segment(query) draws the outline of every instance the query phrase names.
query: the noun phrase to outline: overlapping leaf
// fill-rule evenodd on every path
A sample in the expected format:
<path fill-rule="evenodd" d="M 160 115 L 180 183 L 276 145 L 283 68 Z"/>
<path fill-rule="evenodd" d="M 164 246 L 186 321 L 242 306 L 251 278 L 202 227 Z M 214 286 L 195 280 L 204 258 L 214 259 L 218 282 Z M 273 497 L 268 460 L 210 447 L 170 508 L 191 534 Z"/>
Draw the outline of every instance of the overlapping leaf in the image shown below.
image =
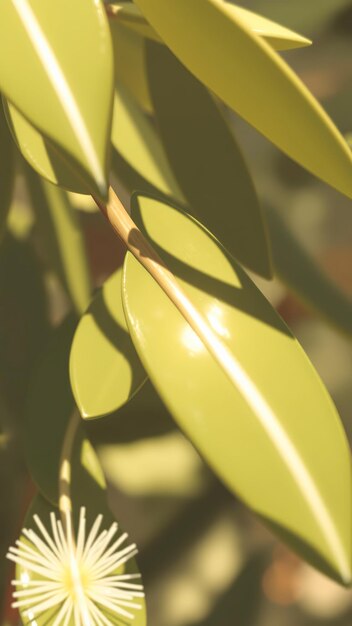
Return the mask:
<path fill-rule="evenodd" d="M 115 81 L 124 85 L 135 98 L 138 103 L 147 113 L 151 113 L 152 109 L 147 80 L 145 62 L 145 41 L 143 37 L 122 25 L 117 21 L 111 20 L 110 26 L 113 44 L 115 65 Z"/>
<path fill-rule="evenodd" d="M 153 42 L 147 42 L 147 68 L 152 102 L 162 142 L 173 172 L 186 199 L 190 212 L 215 234 L 226 248 L 240 261 L 252 270 L 264 276 L 271 276 L 269 247 L 262 212 L 254 186 L 241 152 L 215 101 L 204 86 L 191 75 L 168 50 Z"/>
<path fill-rule="evenodd" d="M 165 194 L 177 203 L 186 206 L 186 201 L 178 187 L 176 181 L 171 185 L 173 175 L 158 135 L 153 125 L 131 97 L 123 88 L 115 100 L 115 113 L 112 139 L 117 149 L 124 155 L 125 159 L 119 154 L 113 161 L 115 173 L 128 190 L 133 191 L 138 189 L 147 192 Z M 352 317 L 350 301 L 319 269 L 313 260 L 304 251 L 275 210 L 267 208 L 266 215 L 268 222 L 271 246 L 273 250 L 274 272 L 285 284 L 292 291 L 319 315 L 324 317 L 326 321 L 346 333 L 351 335 L 352 328 L 351 321 Z M 147 146 L 153 146 L 150 152 Z M 249 176 L 245 171 L 244 178 Z M 187 210 L 191 212 L 191 206 Z"/>
<path fill-rule="evenodd" d="M 103 5 L 99 0 L 77 0 L 73 3 L 67 0 L 49 4 L 46 0 L 11 0 L 0 4 L 0 88 L 21 113 L 56 144 L 75 164 L 75 168 L 90 188 L 104 198 L 107 192 L 107 157 L 111 118 L 113 75 L 113 58 L 109 30 Z"/>
<path fill-rule="evenodd" d="M 276 313 L 239 266 L 232 261 L 209 233 L 190 217 L 152 198 L 134 198 L 134 217 L 177 277 L 186 294 L 206 322 L 207 335 L 217 355 L 215 359 L 150 275 L 129 253 L 126 259 L 124 270 L 124 306 L 132 338 L 142 361 L 153 383 L 181 427 L 226 484 L 238 494 L 287 541 L 307 559 L 347 584 L 351 579 L 351 464 L 348 446 L 335 409 L 322 383 L 299 344 Z"/>
<path fill-rule="evenodd" d="M 121 290 L 122 270 L 118 269 L 106 282 L 101 290 L 95 297 L 86 313 L 81 319 L 74 337 L 70 359 L 70 373 L 71 383 L 76 402 L 83 417 L 88 419 L 103 416 L 116 410 L 131 398 L 146 380 L 146 375 L 140 363 L 127 329 L 121 299 Z"/>
<path fill-rule="evenodd" d="M 164 150 L 154 126 L 125 88 L 120 83 L 115 91 L 113 124 L 112 131 L 112 141 L 115 148 L 126 163 L 140 176 L 156 189 L 163 194 L 178 199 L 181 203 L 185 201 L 168 163 Z"/>
<path fill-rule="evenodd" d="M 65 192 L 51 184 L 41 180 L 28 169 L 26 173 L 33 207 L 37 220 L 37 227 L 40 232 L 45 254 L 51 269 L 55 271 L 65 287 L 78 314 L 82 314 L 88 306 L 90 299 L 91 289 L 88 262 L 86 254 L 85 245 L 77 213 L 70 204 Z"/>
<path fill-rule="evenodd" d="M 8 123 L 15 141 L 21 153 L 34 170 L 42 177 L 56 185 L 68 190 L 86 194 L 89 193 L 89 188 L 80 176 L 76 174 L 71 164 L 64 158 L 62 154 L 49 139 L 48 139 L 38 130 L 9 102 L 3 97 L 4 107 Z"/>
<path fill-rule="evenodd" d="M 191 3 L 187 0 L 135 0 L 145 16 L 167 45 L 188 69 L 219 97 L 281 149 L 307 169 L 345 194 L 352 197 L 352 158 L 346 143 L 324 111 L 303 84 L 283 60 L 268 44 L 251 32 L 243 19 L 229 10 L 223 0 L 207 0 Z"/>

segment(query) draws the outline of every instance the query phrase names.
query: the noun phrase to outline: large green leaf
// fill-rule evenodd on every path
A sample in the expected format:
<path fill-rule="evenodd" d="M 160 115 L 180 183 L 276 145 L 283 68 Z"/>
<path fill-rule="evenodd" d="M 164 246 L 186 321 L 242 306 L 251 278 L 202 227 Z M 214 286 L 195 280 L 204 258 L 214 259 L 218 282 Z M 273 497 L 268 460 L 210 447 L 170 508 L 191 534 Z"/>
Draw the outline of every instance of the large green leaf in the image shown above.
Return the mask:
<path fill-rule="evenodd" d="M 264 17 L 246 9 L 236 6 L 229 5 L 228 9 L 232 11 L 235 15 L 239 15 L 245 22 L 250 30 L 267 40 L 274 49 L 279 50 L 285 50 L 307 46 L 311 43 L 308 39 Z M 123 25 L 130 28 L 144 37 L 160 42 L 162 41 L 154 29 L 146 21 L 136 5 L 129 2 L 119 2 L 114 5 L 114 12 L 118 21 Z"/>
<path fill-rule="evenodd" d="M 351 580 L 351 463 L 348 445 L 335 408 L 315 370 L 300 346 L 281 319 L 244 272 L 202 226 L 186 214 L 149 197 L 133 197 L 133 216 L 174 273 L 189 299 L 202 317 L 204 334 L 216 355 L 215 359 L 151 276 L 129 252 L 124 265 L 124 306 L 132 338 L 144 366 L 157 390 L 178 423 L 223 481 L 305 558 L 347 584 Z"/>
<path fill-rule="evenodd" d="M 38 174 L 49 181 L 66 189 L 82 193 L 89 193 L 89 189 L 82 179 L 75 174 L 74 170 L 65 159 L 62 154 L 49 139 L 48 139 L 38 130 L 9 102 L 3 97 L 4 107 L 8 123 L 19 150 L 30 165 Z"/>
<path fill-rule="evenodd" d="M 156 43 L 148 42 L 146 47 L 148 76 L 151 96 L 161 138 L 173 172 L 186 199 L 191 213 L 195 216 L 218 237 L 221 242 L 239 261 L 252 270 L 264 276 L 271 276 L 269 248 L 261 209 L 255 189 L 242 154 L 217 104 L 204 86 L 189 73 L 173 54 Z"/>
<path fill-rule="evenodd" d="M 316 313 L 326 319 L 326 321 L 345 333 L 352 336 L 352 300 L 341 291 L 319 267 L 312 257 L 307 253 L 275 209 L 267 207 L 267 216 L 272 246 L 274 270 L 277 275 L 294 294 Z"/>
<path fill-rule="evenodd" d="M 141 365 L 128 332 L 124 315 L 121 298 L 121 289 L 122 271 L 120 268 L 108 279 L 93 300 L 89 308 L 80 321 L 73 341 L 70 359 L 70 375 L 72 388 L 77 404 L 82 416 L 88 419 L 103 416 L 118 409 L 132 397 L 146 380 L 146 375 Z"/>
<path fill-rule="evenodd" d="M 77 212 L 71 205 L 65 192 L 51 184 L 41 179 L 28 168 L 26 172 L 33 207 L 36 217 L 36 222 L 45 254 L 51 268 L 55 271 L 65 287 L 78 314 L 82 314 L 89 304 L 91 292 L 90 276 L 84 241 Z"/>
<path fill-rule="evenodd" d="M 1 240 L 5 226 L 9 208 L 11 203 L 14 179 L 14 154 L 12 138 L 9 132 L 0 99 L 0 240 Z"/>
<path fill-rule="evenodd" d="M 249 30 L 244 20 L 233 12 L 222 0 L 204 0 L 200 3 L 187 0 L 135 0 L 147 19 L 174 53 L 189 70 L 228 105 L 254 126 L 281 149 L 307 169 L 347 195 L 352 196 L 352 157 L 345 142 L 330 119 L 303 84 L 282 59 L 269 45 Z"/>
<path fill-rule="evenodd" d="M 11 0 L 0 4 L 0 88 L 11 102 L 40 130 L 51 139 L 75 162 L 77 171 L 83 178 L 91 190 L 103 197 L 107 196 L 107 162 L 111 117 L 113 77 L 113 58 L 109 30 L 103 5 L 100 0 L 63 0 L 50 4 L 45 0 Z"/>

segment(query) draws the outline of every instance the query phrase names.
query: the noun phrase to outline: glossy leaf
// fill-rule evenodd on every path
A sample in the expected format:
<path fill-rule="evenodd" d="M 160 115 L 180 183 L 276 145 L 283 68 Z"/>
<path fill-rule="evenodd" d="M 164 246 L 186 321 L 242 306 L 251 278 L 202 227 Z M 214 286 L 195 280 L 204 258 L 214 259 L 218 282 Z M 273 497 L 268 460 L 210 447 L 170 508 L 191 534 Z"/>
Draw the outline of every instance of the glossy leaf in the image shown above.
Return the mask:
<path fill-rule="evenodd" d="M 14 178 L 14 157 L 13 142 L 10 134 L 7 125 L 3 110 L 0 102 L 0 242 L 4 231 L 12 197 Z"/>
<path fill-rule="evenodd" d="M 38 130 L 9 102 L 3 97 L 6 116 L 14 139 L 21 153 L 34 170 L 41 176 L 47 180 L 67 190 L 73 190 L 80 193 L 89 193 L 89 190 L 80 177 L 76 175 L 72 166 L 70 168 L 69 162 L 63 158 L 62 153 Z"/>
<path fill-rule="evenodd" d="M 250 269 L 264 276 L 271 276 L 269 247 L 261 208 L 253 183 L 242 154 L 217 104 L 204 86 L 196 80 L 166 48 L 152 42 L 147 42 L 147 67 L 151 97 L 162 142 L 173 172 L 186 199 L 190 212 L 217 236 L 223 245 L 242 263 Z"/>
<path fill-rule="evenodd" d="M 148 197 L 134 197 L 133 215 L 178 279 L 186 294 L 206 322 L 208 338 L 217 351 L 219 362 L 212 357 L 201 341 L 154 280 L 129 253 L 124 266 L 124 305 L 132 339 L 153 384 L 182 429 L 229 488 L 233 490 L 283 538 L 309 561 L 346 583 L 351 582 L 351 460 L 346 438 L 335 408 L 313 366 L 282 320 L 243 271 L 201 225 L 180 211 Z"/>
<path fill-rule="evenodd" d="M 272 208 L 267 208 L 267 215 L 273 253 L 273 262 L 276 274 L 283 282 L 304 304 L 342 332 L 352 335 L 352 302 L 330 279 L 318 265 L 311 256 L 307 253 L 276 210 Z"/>
<path fill-rule="evenodd" d="M 120 268 L 109 278 L 95 297 L 87 311 L 81 319 L 74 337 L 70 359 L 70 374 L 72 389 L 79 409 L 82 416 L 87 419 L 95 418 L 111 413 L 119 408 L 132 397 L 146 380 L 146 374 L 140 363 L 126 326 L 121 297 L 121 289 L 122 271 Z"/>
<path fill-rule="evenodd" d="M 140 108 L 133 98 L 120 83 L 115 90 L 113 123 L 112 132 L 112 141 L 115 148 L 127 164 L 131 167 L 151 185 L 165 195 L 175 198 L 181 202 L 185 201 L 168 163 L 164 150 L 154 126 Z"/>
<path fill-rule="evenodd" d="M 294 32 L 289 29 L 266 18 L 261 15 L 235 5 L 228 4 L 227 9 L 243 19 L 250 30 L 254 32 L 267 41 L 275 50 L 285 50 L 307 46 L 311 44 L 310 40 Z M 144 18 L 137 6 L 131 3 L 122 2 L 114 5 L 114 10 L 117 20 L 123 25 L 130 28 L 142 36 L 158 42 L 162 42 L 162 40 L 156 32 L 148 23 Z"/>
<path fill-rule="evenodd" d="M 90 300 L 91 290 L 89 270 L 84 241 L 77 213 L 70 204 L 67 195 L 64 191 L 45 181 L 40 179 L 28 169 L 26 173 L 33 207 L 37 220 L 37 227 L 41 235 L 41 240 L 50 266 L 58 275 L 67 291 L 78 314 L 82 314 L 88 306 Z"/>
<path fill-rule="evenodd" d="M 91 190 L 103 197 L 107 195 L 107 156 L 111 122 L 113 59 L 109 30 L 103 5 L 100 0 L 77 0 L 73 3 L 69 0 L 48 4 L 46 0 L 13 0 L 0 4 L 0 88 L 21 113 L 75 161 L 77 170 Z"/>
<path fill-rule="evenodd" d="M 192 4 L 187 0 L 135 0 L 144 15 L 172 51 L 187 68 L 213 92 L 293 159 L 323 180 L 347 195 L 352 197 L 352 158 L 346 143 L 330 119 L 303 84 L 283 60 L 268 44 L 251 32 L 243 19 L 231 12 L 222 0 L 206 0 Z"/>
<path fill-rule="evenodd" d="M 122 83 L 135 98 L 144 111 L 151 114 L 152 108 L 147 80 L 145 61 L 145 40 L 140 35 L 121 25 L 115 20 L 111 20 L 110 25 L 113 44 L 115 65 L 115 81 L 117 84 Z"/>

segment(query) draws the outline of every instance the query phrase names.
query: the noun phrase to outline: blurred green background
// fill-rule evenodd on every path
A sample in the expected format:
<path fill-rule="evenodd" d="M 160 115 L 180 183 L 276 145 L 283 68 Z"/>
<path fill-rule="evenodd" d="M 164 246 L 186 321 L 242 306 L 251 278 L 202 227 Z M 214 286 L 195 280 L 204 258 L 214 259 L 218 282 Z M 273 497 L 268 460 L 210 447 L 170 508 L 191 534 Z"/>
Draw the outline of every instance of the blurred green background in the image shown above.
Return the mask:
<path fill-rule="evenodd" d="M 140 547 L 139 563 L 146 585 L 149 623 L 154 626 L 352 626 L 352 592 L 344 590 L 303 563 L 278 542 L 218 481 L 177 428 L 148 383 L 141 392 L 117 414 L 87 425 L 87 431 L 97 450 L 108 481 L 110 506 L 117 518 Z M 256 186 L 263 203 L 276 208 L 319 266 L 352 298 L 352 218 L 351 201 L 319 182 L 286 157 L 234 115 L 228 112 L 247 159 Z M 31 236 L 31 246 L 22 238 L 32 224 L 27 199 L 19 176 L 10 221 L 13 235 L 5 240 L 0 267 L 0 318 L 4 351 L 12 360 L 1 358 L 0 367 L 6 381 L 6 403 L 2 413 L 11 415 L 20 406 L 33 360 L 32 344 L 45 343 L 48 330 L 47 319 L 57 325 L 65 316 L 68 306 L 65 296 L 52 275 L 44 275 L 44 292 L 36 277 L 43 266 L 43 251 L 36 248 L 35 229 Z M 352 2 L 344 0 L 253 0 L 238 3 L 295 29 L 313 40 L 312 47 L 288 52 L 284 56 L 328 112 L 344 134 L 352 133 Z M 313 315 L 277 280 L 269 282 L 255 280 L 291 327 L 320 373 L 338 408 L 351 442 L 352 437 L 352 342 Z M 27 475 L 21 449 L 9 442 L 0 458 L 1 555 L 18 533 L 23 515 L 34 488 Z M 84 232 L 95 286 L 100 285 L 121 260 L 122 251 L 116 252 L 116 240 L 101 217 L 79 201 L 79 215 Z M 4 623 L 17 623 L 6 599 L 2 604 Z M 2 593 L 9 595 L 8 570 L 1 567 Z M 32 309 L 34 290 L 42 296 L 43 310 Z M 11 289 L 15 277 L 17 287 Z"/>

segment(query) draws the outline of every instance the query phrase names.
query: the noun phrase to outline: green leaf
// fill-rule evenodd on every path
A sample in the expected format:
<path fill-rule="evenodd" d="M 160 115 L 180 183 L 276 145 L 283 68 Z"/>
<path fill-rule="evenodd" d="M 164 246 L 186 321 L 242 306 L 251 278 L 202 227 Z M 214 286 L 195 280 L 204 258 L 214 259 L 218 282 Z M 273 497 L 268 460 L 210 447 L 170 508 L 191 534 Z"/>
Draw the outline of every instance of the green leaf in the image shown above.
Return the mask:
<path fill-rule="evenodd" d="M 6 117 L 14 139 L 21 153 L 34 170 L 42 177 L 49 181 L 65 189 L 87 194 L 89 190 L 79 176 L 77 176 L 72 168 L 52 142 L 49 140 L 39 131 L 9 102 L 3 97 L 3 101 Z"/>
<path fill-rule="evenodd" d="M 12 198 L 14 181 L 14 154 L 12 138 L 9 132 L 0 100 L 0 241 L 1 241 L 6 225 L 6 221 Z"/>
<path fill-rule="evenodd" d="M 28 388 L 23 425 L 24 432 L 23 443 L 28 466 L 34 481 L 43 495 L 54 504 L 58 502 L 58 480 L 61 451 L 68 422 L 75 408 L 70 386 L 68 371 L 70 349 L 75 328 L 77 323 L 74 317 L 70 315 L 54 332 L 33 369 Z"/>
<path fill-rule="evenodd" d="M 229 4 L 227 8 L 229 12 L 233 12 L 235 16 L 241 17 L 245 22 L 249 29 L 265 39 L 275 50 L 285 50 L 307 46 L 311 44 L 310 40 L 266 18 L 251 11 Z M 133 30 L 142 36 L 158 42 L 162 42 L 162 40 L 155 31 L 144 18 L 137 6 L 131 3 L 121 2 L 114 5 L 114 10 L 118 21 L 123 25 Z"/>
<path fill-rule="evenodd" d="M 29 187 L 33 208 L 37 218 L 36 223 L 41 236 L 41 240 L 50 266 L 57 274 L 61 280 L 78 314 L 82 314 L 90 303 L 91 289 L 89 270 L 84 241 L 77 212 L 70 204 L 67 194 L 60 189 L 41 179 L 29 169 L 26 169 L 26 176 Z"/>
<path fill-rule="evenodd" d="M 275 272 L 285 285 L 309 308 L 339 330 L 351 336 L 352 332 L 352 302 L 329 278 L 319 267 L 312 257 L 306 252 L 275 209 L 267 207 L 267 216 L 273 252 L 273 261 Z"/>
<path fill-rule="evenodd" d="M 248 29 L 265 40 L 276 50 L 287 50 L 309 46 L 312 42 L 308 39 L 297 33 L 252 11 L 240 7 L 236 5 L 227 4 L 226 8 L 229 14 L 242 19 Z"/>
<path fill-rule="evenodd" d="M 152 110 L 147 80 L 145 62 L 145 43 L 144 39 L 131 30 L 121 25 L 116 20 L 111 20 L 110 25 L 113 44 L 115 65 L 115 83 L 122 83 L 135 98 L 138 103 L 144 111 L 151 114 Z"/>
<path fill-rule="evenodd" d="M 119 408 L 131 398 L 145 382 L 146 376 L 145 372 L 141 365 L 129 335 L 122 306 L 121 291 L 122 269 L 119 269 L 108 279 L 93 300 L 89 308 L 80 321 L 73 341 L 70 359 L 70 375 L 72 388 L 75 399 L 82 416 L 87 419 L 100 417 L 113 412 Z"/>
<path fill-rule="evenodd" d="M 0 88 L 6 96 L 30 122 L 54 142 L 66 154 L 75 161 L 77 172 L 92 191 L 104 198 L 107 194 L 107 161 L 111 119 L 113 76 L 113 57 L 109 29 L 101 0 L 63 0 L 49 5 L 46 0 L 14 0 L 10 2 L 2 2 L 0 8 Z"/>
<path fill-rule="evenodd" d="M 156 189 L 166 196 L 175 198 L 181 203 L 185 201 L 168 163 L 164 150 L 154 126 L 140 108 L 133 98 L 120 83 L 115 90 L 113 123 L 112 132 L 112 143 L 119 154 L 130 167 Z"/>
<path fill-rule="evenodd" d="M 282 537 L 307 560 L 348 585 L 351 579 L 351 461 L 346 438 L 335 408 L 313 366 L 285 324 L 243 271 L 208 232 L 190 216 L 149 197 L 133 197 L 133 217 L 160 253 L 204 321 L 207 334 L 218 356 L 216 360 L 146 270 L 128 253 L 125 263 L 123 301 L 131 336 L 144 366 L 153 384 L 182 429 L 228 487 L 236 493 Z"/>
<path fill-rule="evenodd" d="M 216 235 L 229 252 L 250 269 L 266 277 L 271 276 L 270 253 L 262 212 L 254 186 L 241 152 L 225 120 L 211 95 L 179 62 L 168 50 L 153 42 L 148 42 L 146 49 L 147 67 L 151 97 L 162 142 L 172 170 L 185 197 L 191 213 Z"/>
<path fill-rule="evenodd" d="M 265 42 L 249 30 L 244 20 L 230 11 L 222 0 L 207 0 L 191 3 L 187 0 L 135 0 L 147 19 L 182 63 L 213 92 L 293 159 L 317 176 L 347 195 L 352 197 L 352 157 L 346 143 L 330 119 L 307 89 L 279 55 Z"/>

